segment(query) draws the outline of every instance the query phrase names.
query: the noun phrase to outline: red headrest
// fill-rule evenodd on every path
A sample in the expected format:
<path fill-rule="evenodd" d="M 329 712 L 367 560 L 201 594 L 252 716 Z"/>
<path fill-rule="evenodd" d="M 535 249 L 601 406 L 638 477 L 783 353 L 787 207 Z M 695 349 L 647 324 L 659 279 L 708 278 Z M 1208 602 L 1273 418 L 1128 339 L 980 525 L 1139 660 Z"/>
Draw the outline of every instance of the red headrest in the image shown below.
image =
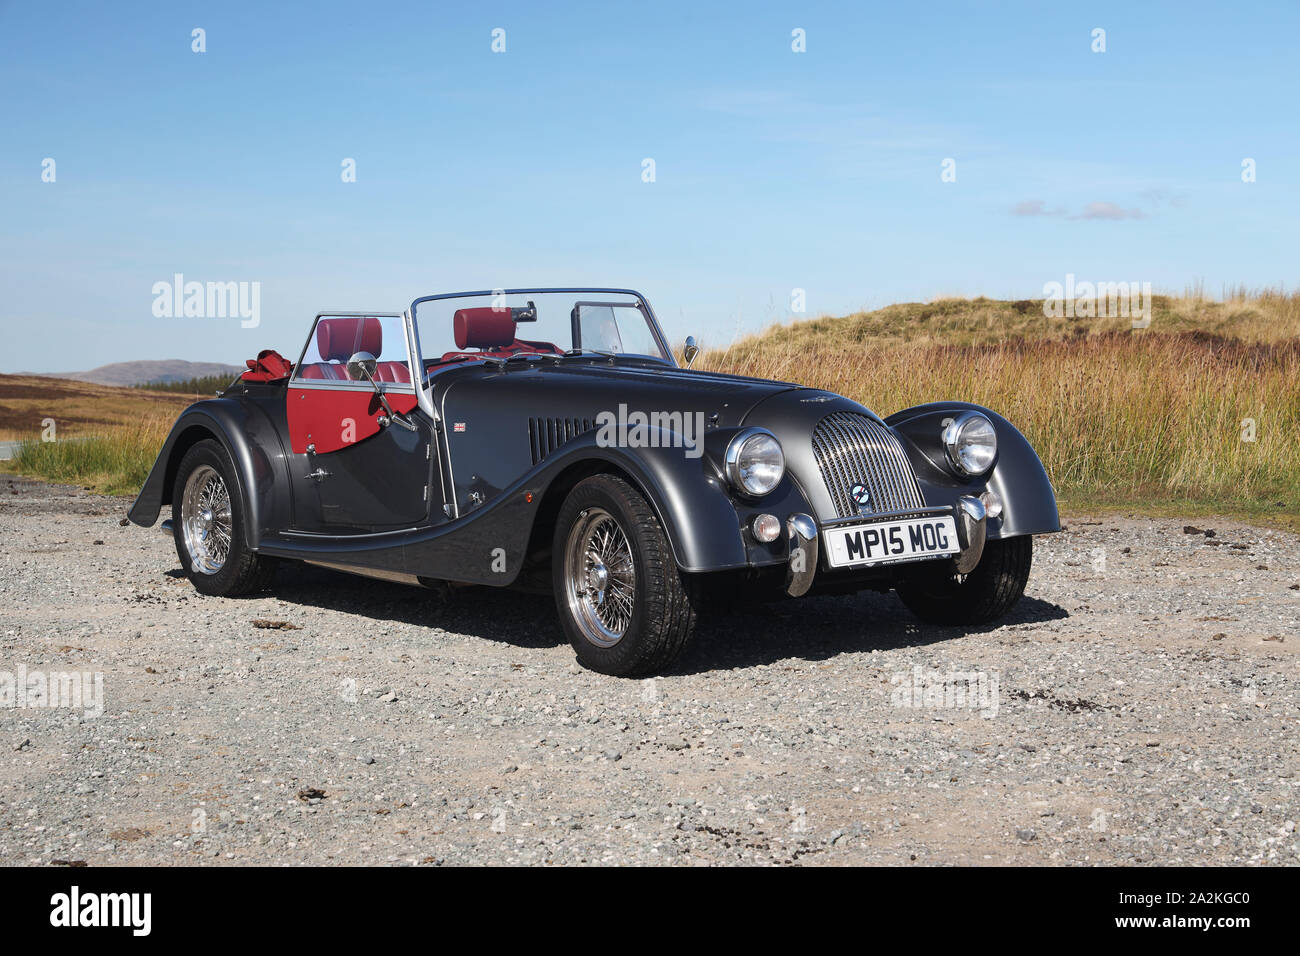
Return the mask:
<path fill-rule="evenodd" d="M 382 344 L 382 327 L 378 317 L 338 317 L 321 319 L 317 326 L 317 343 L 321 361 L 347 361 L 354 354 L 361 351 L 368 352 L 376 357 L 380 356 Z"/>
<path fill-rule="evenodd" d="M 462 349 L 468 348 L 489 349 L 510 345 L 515 339 L 516 323 L 509 308 L 498 310 L 489 307 L 456 310 L 453 317 L 454 333 L 457 348 Z"/>

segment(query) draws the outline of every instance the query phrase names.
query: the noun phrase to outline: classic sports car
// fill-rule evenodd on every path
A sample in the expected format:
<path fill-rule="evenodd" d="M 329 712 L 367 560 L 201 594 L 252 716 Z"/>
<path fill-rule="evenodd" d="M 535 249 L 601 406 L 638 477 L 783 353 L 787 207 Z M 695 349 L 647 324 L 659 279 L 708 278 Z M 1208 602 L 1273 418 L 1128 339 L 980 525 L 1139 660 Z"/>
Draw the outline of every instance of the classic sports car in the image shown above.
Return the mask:
<path fill-rule="evenodd" d="M 1055 495 L 1037 455 L 1019 432 L 995 412 L 962 402 L 942 402 L 910 408 L 884 418 L 838 394 L 780 382 L 689 369 L 698 348 L 689 337 L 679 367 L 644 296 L 620 289 L 534 289 L 427 296 L 402 313 L 320 313 L 296 365 L 267 350 L 218 397 L 193 404 L 179 416 L 129 516 L 148 527 L 170 503 L 175 547 L 191 582 L 203 594 L 229 596 L 265 588 L 279 560 L 295 560 L 410 584 L 511 586 L 552 590 L 564 630 L 584 666 L 613 675 L 646 674 L 664 668 L 685 645 L 711 596 L 783 596 L 893 589 L 922 620 L 947 624 L 988 622 L 1006 613 L 1021 597 L 1031 566 L 1032 535 L 1060 530 Z"/>

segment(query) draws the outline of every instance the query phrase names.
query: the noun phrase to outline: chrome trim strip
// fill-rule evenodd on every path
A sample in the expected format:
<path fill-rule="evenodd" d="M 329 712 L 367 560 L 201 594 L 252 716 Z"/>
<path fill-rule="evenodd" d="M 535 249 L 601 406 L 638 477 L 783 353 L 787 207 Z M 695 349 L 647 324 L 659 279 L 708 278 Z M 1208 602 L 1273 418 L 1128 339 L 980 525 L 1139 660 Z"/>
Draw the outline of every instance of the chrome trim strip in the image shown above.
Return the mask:
<path fill-rule="evenodd" d="M 430 457 L 435 458 L 442 499 L 437 505 L 437 510 L 444 518 L 449 517 L 445 507 L 448 501 L 449 475 L 444 474 L 443 452 L 444 431 L 441 417 L 433 399 L 433 382 L 425 367 L 415 315 L 411 308 L 402 313 L 407 334 L 409 359 L 411 363 L 412 383 L 419 383 L 416 393 L 418 406 L 425 411 L 432 424 L 429 448 Z M 429 515 L 431 521 L 435 511 L 435 502 L 430 501 Z"/>
<path fill-rule="evenodd" d="M 292 380 L 289 386 L 296 389 L 319 390 L 346 390 L 370 392 L 375 391 L 373 386 L 370 382 L 318 380 Z M 416 390 L 408 384 L 377 381 L 381 391 L 385 393 L 398 393 L 415 394 Z"/>
<path fill-rule="evenodd" d="M 902 518 L 944 514 L 951 515 L 956 512 L 953 506 L 926 506 L 924 507 L 874 514 L 824 520 L 819 523 L 822 529 L 852 525 L 869 525 Z"/>
<path fill-rule="evenodd" d="M 407 340 L 409 368 L 412 376 L 411 381 L 414 388 L 417 383 L 418 403 L 436 424 L 438 417 L 431 396 L 432 384 L 425 366 L 414 315 L 409 309 L 402 313 Z"/>
<path fill-rule="evenodd" d="M 361 533 L 341 535 L 318 532 L 291 530 L 286 529 L 280 532 L 282 535 L 312 539 L 342 542 L 363 539 L 370 539 L 411 533 L 427 526 L 413 526 L 407 528 L 378 532 Z"/>
<path fill-rule="evenodd" d="M 444 486 L 444 494 L 445 504 L 450 504 L 453 513 L 449 516 L 453 521 L 461 516 L 456 495 L 456 489 L 454 481 L 454 464 L 452 457 L 450 442 L 450 433 L 444 428 L 440 430 L 446 443 L 447 457 L 447 482 Z M 454 382 L 442 389 L 440 413 L 443 421 L 446 421 L 445 405 L 450 388 L 454 386 Z"/>

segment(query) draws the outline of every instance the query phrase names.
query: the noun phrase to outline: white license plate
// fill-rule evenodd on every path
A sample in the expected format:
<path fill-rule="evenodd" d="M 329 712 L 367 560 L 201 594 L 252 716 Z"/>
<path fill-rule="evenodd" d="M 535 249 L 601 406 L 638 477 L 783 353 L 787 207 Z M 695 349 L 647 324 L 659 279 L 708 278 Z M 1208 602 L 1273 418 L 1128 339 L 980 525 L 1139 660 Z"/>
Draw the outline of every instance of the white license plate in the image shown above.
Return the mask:
<path fill-rule="evenodd" d="M 828 529 L 822 532 L 828 563 L 833 567 L 880 565 L 952 554 L 960 550 L 954 519 L 950 515 Z"/>

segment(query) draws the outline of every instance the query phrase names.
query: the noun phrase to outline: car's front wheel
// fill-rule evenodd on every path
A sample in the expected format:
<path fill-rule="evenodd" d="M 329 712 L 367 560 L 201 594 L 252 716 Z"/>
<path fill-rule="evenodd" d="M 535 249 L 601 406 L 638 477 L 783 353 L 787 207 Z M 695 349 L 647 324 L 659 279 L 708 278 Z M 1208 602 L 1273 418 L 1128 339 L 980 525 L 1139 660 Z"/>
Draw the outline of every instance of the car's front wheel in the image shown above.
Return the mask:
<path fill-rule="evenodd" d="M 274 559 L 259 555 L 248 548 L 244 530 L 244 501 L 232 464 L 223 446 L 214 439 L 197 443 L 186 452 L 178 467 L 172 494 L 174 540 L 178 556 L 194 587 L 201 593 L 214 596 L 234 596 L 261 590 L 268 586 L 275 569 Z"/>
<path fill-rule="evenodd" d="M 953 573 L 948 562 L 936 563 L 937 567 L 919 565 L 910 570 L 907 581 L 898 587 L 898 593 L 904 604 L 921 620 L 937 624 L 978 624 L 990 622 L 1004 616 L 1022 597 L 1030 573 L 1032 561 L 1032 538 L 1028 535 L 987 541 L 980 561 L 970 573 L 963 575 Z"/>
<path fill-rule="evenodd" d="M 692 589 L 677 567 L 668 541 L 659 520 L 642 495 L 628 483 L 613 475 L 597 475 L 579 482 L 570 492 L 558 516 L 552 551 L 553 586 L 561 623 L 581 663 L 590 669 L 617 677 L 659 672 L 679 654 L 695 629 L 695 606 Z"/>

